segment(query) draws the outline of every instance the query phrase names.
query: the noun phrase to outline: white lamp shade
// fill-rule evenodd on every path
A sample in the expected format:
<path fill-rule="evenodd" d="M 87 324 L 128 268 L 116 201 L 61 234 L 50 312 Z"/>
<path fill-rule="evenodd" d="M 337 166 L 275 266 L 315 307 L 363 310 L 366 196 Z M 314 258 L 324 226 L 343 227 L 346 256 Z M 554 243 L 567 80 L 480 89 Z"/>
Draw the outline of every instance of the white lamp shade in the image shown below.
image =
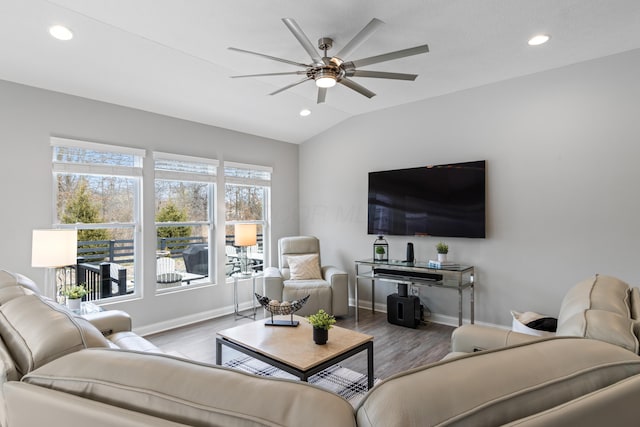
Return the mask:
<path fill-rule="evenodd" d="M 60 267 L 77 264 L 77 230 L 58 230 L 50 229 L 48 230 L 33 230 L 32 241 L 32 267 Z"/>
<path fill-rule="evenodd" d="M 254 246 L 257 242 L 257 228 L 256 224 L 235 224 L 234 231 L 235 238 L 234 240 L 236 246 Z"/>

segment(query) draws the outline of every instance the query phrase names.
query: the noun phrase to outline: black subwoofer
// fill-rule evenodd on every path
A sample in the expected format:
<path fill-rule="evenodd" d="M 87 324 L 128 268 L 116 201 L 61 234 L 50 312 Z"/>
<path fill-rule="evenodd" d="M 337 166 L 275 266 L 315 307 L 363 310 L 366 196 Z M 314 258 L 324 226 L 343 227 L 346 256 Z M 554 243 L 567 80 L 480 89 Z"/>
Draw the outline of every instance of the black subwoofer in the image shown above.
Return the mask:
<path fill-rule="evenodd" d="M 421 306 L 419 297 L 415 296 L 401 296 L 396 293 L 387 296 L 387 315 L 389 323 L 395 324 L 408 327 L 415 328 L 420 324 L 421 318 Z"/>

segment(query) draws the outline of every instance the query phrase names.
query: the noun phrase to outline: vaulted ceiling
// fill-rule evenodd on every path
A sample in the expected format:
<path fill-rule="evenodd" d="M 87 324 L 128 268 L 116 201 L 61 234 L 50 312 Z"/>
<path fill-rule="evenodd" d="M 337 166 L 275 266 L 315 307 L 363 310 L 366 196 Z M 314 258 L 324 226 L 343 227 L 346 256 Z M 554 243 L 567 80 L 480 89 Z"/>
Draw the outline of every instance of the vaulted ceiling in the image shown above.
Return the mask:
<path fill-rule="evenodd" d="M 299 144 L 352 116 L 629 50 L 640 48 L 640 0 L 325 0 L 321 2 L 304 0 L 241 0 L 223 1 L 201 0 L 1 0 L 0 5 L 0 79 L 66 93 Z M 371 100 L 340 84 L 328 90 L 325 104 L 316 104 L 317 89 L 311 80 L 275 95 L 268 94 L 301 79 L 301 75 L 232 79 L 231 75 L 298 71 L 295 66 L 227 49 L 235 47 L 307 64 L 311 59 L 281 19 L 293 18 L 315 46 L 319 37 L 331 37 L 335 44 L 329 55 L 336 53 L 374 17 L 385 23 L 347 59 L 353 60 L 428 43 L 431 52 L 368 66 L 361 69 L 419 74 L 415 82 L 353 77 L 357 82 L 377 94 Z M 47 29 L 56 23 L 72 29 L 75 38 L 65 42 L 53 39 Z M 527 46 L 527 39 L 541 32 L 552 36 L 549 42 L 538 47 Z M 308 117 L 299 116 L 300 109 L 312 110 Z"/>

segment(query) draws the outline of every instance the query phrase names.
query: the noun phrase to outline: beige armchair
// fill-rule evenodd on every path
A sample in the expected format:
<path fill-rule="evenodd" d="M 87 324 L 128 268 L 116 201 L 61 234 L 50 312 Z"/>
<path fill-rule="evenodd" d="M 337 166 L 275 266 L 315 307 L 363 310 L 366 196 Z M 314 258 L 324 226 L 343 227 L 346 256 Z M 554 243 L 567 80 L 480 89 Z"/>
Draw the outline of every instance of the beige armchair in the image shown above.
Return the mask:
<path fill-rule="evenodd" d="M 273 267 L 266 268 L 264 272 L 264 295 L 271 299 L 282 301 L 290 301 L 297 300 L 309 295 L 311 295 L 305 306 L 295 314 L 303 316 L 312 314 L 322 309 L 336 316 L 344 316 L 348 314 L 348 274 L 332 266 L 322 266 L 320 259 L 320 247 L 319 240 L 312 236 L 281 237 L 278 242 L 278 256 L 279 268 Z"/>

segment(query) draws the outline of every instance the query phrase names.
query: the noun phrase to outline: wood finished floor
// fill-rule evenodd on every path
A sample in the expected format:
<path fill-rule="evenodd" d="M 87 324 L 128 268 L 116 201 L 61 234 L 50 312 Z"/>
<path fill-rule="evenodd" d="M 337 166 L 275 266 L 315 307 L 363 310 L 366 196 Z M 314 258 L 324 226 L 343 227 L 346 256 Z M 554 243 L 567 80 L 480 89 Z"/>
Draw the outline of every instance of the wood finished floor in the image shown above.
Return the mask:
<path fill-rule="evenodd" d="M 382 379 L 411 368 L 438 361 L 450 351 L 450 338 L 454 327 L 427 322 L 415 329 L 389 324 L 385 313 L 373 313 L 369 310 L 360 309 L 358 323 L 356 325 L 353 306 L 350 315 L 337 320 L 337 326 L 355 330 L 374 336 L 374 376 Z M 235 320 L 234 314 L 147 336 L 148 340 L 164 350 L 178 352 L 194 360 L 211 364 L 215 364 L 215 337 L 217 331 L 253 321 L 246 319 Z M 359 372 L 366 372 L 366 351 L 340 363 L 340 365 Z M 258 317 L 262 318 L 262 310 L 258 310 Z"/>

